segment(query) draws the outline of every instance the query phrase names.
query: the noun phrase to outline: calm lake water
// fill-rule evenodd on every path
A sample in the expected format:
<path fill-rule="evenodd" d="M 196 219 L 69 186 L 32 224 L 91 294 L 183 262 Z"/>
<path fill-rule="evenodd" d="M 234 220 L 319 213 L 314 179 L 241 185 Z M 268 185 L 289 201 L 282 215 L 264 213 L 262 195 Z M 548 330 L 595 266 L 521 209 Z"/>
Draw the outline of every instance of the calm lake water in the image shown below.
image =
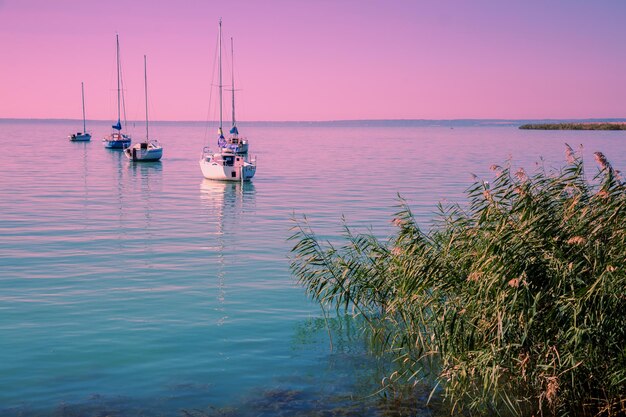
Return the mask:
<path fill-rule="evenodd" d="M 110 123 L 89 123 L 94 137 L 91 143 L 69 143 L 66 135 L 81 128 L 81 122 L 52 122 L 0 121 L 0 366 L 0 416 L 117 415 L 173 416 L 184 415 L 294 415 L 309 411 L 359 407 L 371 416 L 378 413 L 369 394 L 380 385 L 376 361 L 365 354 L 363 342 L 349 321 L 332 320 L 333 350 L 319 306 L 310 302 L 288 271 L 292 217 L 306 215 L 318 235 L 335 241 L 341 233 L 341 216 L 359 231 L 370 229 L 382 239 L 393 233 L 391 221 L 399 193 L 407 199 L 422 224 L 427 227 L 439 201 L 463 201 L 463 192 L 471 183 L 471 173 L 490 179 L 489 165 L 512 158 L 512 164 L 532 171 L 542 156 L 546 166 L 559 166 L 564 158 L 564 143 L 583 145 L 590 172 L 594 172 L 593 151 L 602 150 L 617 169 L 626 170 L 626 132 L 521 131 L 514 126 L 422 126 L 267 124 L 245 125 L 239 130 L 250 139 L 251 154 L 258 156 L 258 171 L 252 182 L 243 184 L 204 181 L 197 163 L 203 146 L 215 140 L 201 124 L 154 124 L 152 131 L 165 147 L 162 162 L 141 165 L 129 162 L 119 151 L 105 150 L 100 142 Z M 138 123 L 133 140 L 141 140 L 142 128 Z"/>

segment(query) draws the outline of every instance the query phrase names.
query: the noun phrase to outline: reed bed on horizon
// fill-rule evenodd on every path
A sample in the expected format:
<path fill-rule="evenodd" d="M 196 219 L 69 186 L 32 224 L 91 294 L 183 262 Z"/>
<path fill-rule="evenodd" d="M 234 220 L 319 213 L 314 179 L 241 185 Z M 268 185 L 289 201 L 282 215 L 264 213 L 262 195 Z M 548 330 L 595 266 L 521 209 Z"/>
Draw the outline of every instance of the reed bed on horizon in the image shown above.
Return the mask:
<path fill-rule="evenodd" d="M 533 123 L 520 125 L 518 129 L 529 130 L 626 130 L 626 123 L 620 122 L 582 122 L 577 123 Z"/>
<path fill-rule="evenodd" d="M 441 206 L 436 226 L 428 232 L 420 230 L 408 205 L 402 200 L 393 222 L 397 232 L 385 243 L 366 233 L 355 234 L 344 225 L 344 243 L 340 246 L 319 240 L 305 219 L 294 225 L 291 270 L 311 297 L 325 308 L 347 310 L 361 317 L 375 353 L 390 354 L 395 360 L 395 371 L 383 381 L 387 388 L 407 387 L 428 379 L 455 413 L 527 416 L 612 416 L 626 413 L 626 185 L 601 152 L 595 154 L 599 169 L 596 175 L 587 179 L 581 154 L 566 146 L 566 163 L 558 170 L 547 171 L 543 166 L 530 176 L 522 168 L 514 172 L 510 165 L 491 167 L 497 173 L 491 185 L 478 179 L 467 191 L 468 205 Z"/>

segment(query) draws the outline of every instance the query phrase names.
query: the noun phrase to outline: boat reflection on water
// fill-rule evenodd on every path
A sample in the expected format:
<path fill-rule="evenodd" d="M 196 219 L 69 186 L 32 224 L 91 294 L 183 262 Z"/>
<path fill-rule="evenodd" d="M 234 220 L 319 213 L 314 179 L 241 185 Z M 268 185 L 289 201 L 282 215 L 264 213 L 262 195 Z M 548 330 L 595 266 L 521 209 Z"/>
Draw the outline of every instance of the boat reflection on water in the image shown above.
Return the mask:
<path fill-rule="evenodd" d="M 156 161 L 140 164 L 131 164 L 129 165 L 131 173 L 136 180 L 133 182 L 132 193 L 140 198 L 143 202 L 144 214 L 147 220 L 150 219 L 153 208 L 151 202 L 154 193 L 161 191 L 162 185 L 162 165 L 160 161 Z M 150 224 L 146 223 L 146 228 L 149 229 Z"/>
<path fill-rule="evenodd" d="M 200 185 L 202 203 L 209 211 L 209 220 L 220 220 L 217 225 L 219 234 L 224 232 L 224 227 L 228 227 L 227 223 L 236 222 L 243 213 L 252 210 L 255 205 L 255 185 L 251 182 L 242 182 L 216 181 L 203 179 Z M 231 230 L 233 233 L 237 230 Z"/>
<path fill-rule="evenodd" d="M 159 258 L 155 250 L 155 243 L 159 236 L 159 216 L 154 217 L 154 213 L 158 211 L 158 203 L 162 188 L 163 179 L 162 172 L 162 165 L 159 161 L 139 164 L 128 164 L 128 170 L 132 178 L 128 183 L 130 187 L 128 198 L 132 201 L 130 205 L 136 209 L 128 212 L 126 216 L 135 217 L 129 224 L 132 236 L 137 246 L 133 249 L 135 261 L 150 269 L 156 265 Z"/>
<path fill-rule="evenodd" d="M 217 289 L 217 302 L 216 311 L 218 312 L 217 325 L 223 325 L 229 319 L 225 308 L 226 286 L 226 277 L 237 273 L 236 266 L 238 256 L 243 256 L 241 250 L 246 248 L 241 248 L 242 232 L 242 220 L 255 209 L 255 188 L 253 182 L 231 182 L 203 179 L 200 185 L 202 206 L 206 208 L 206 220 L 210 226 L 205 248 L 214 255 L 210 257 L 209 273 L 211 280 L 215 279 L 214 285 Z"/>
<path fill-rule="evenodd" d="M 213 243 L 218 243 L 221 249 L 236 249 L 238 241 L 241 237 L 241 222 L 247 213 L 254 211 L 255 207 L 255 185 L 251 182 L 239 182 L 217 181 L 203 179 L 200 185 L 200 194 L 203 206 L 207 209 L 207 220 L 210 226 L 210 235 L 218 240 L 209 244 L 214 247 Z"/>
<path fill-rule="evenodd" d="M 162 170 L 162 163 L 159 159 L 159 161 L 152 161 L 141 164 L 131 164 L 129 165 L 134 175 L 139 175 L 142 179 L 148 181 L 151 174 L 154 178 L 154 173 L 159 173 L 159 179 L 160 177 L 160 173 Z"/>
<path fill-rule="evenodd" d="M 90 204 L 89 181 L 89 144 L 90 143 L 86 142 L 79 143 L 83 146 L 82 166 L 83 188 L 83 195 L 82 204 L 81 217 L 85 222 L 85 230 L 90 218 Z"/>

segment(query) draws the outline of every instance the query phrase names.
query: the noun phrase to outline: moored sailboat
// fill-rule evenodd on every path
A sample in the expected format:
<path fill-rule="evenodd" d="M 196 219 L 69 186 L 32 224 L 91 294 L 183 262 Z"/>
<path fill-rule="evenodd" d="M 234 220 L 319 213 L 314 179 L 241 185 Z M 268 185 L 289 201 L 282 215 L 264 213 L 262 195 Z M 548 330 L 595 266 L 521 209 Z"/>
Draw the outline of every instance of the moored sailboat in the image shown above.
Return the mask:
<path fill-rule="evenodd" d="M 223 94 L 222 75 L 222 23 L 220 18 L 219 25 L 219 86 L 219 108 L 218 151 L 214 152 L 208 147 L 204 148 L 199 163 L 204 177 L 212 180 L 235 181 L 241 181 L 250 180 L 255 175 L 256 169 L 256 160 L 250 160 L 248 156 L 248 140 L 239 137 L 238 129 L 236 125 L 234 91 L 234 72 L 233 70 L 232 101 L 232 126 L 230 130 L 230 134 L 227 139 L 223 133 L 223 111 L 222 98 Z M 231 39 L 231 53 L 233 48 Z"/>
<path fill-rule="evenodd" d="M 83 131 L 72 134 L 68 137 L 70 141 L 81 141 L 83 142 L 91 140 L 91 134 L 87 132 L 86 127 L 85 107 L 84 94 L 84 84 L 85 83 L 81 82 L 81 90 L 82 104 L 83 126 Z"/>
<path fill-rule="evenodd" d="M 146 137 L 145 141 L 136 144 L 125 148 L 124 152 L 127 157 L 133 161 L 140 162 L 148 162 L 159 161 L 162 156 L 162 147 L 156 139 L 149 140 L 148 102 L 147 81 L 147 60 L 144 54 L 144 68 L 145 90 L 145 106 L 146 118 Z"/>
<path fill-rule="evenodd" d="M 118 116 L 116 124 L 111 127 L 115 130 L 109 136 L 103 139 L 104 147 L 110 149 L 123 149 L 131 145 L 131 137 L 121 132 L 122 128 L 121 119 L 121 97 L 122 93 L 121 86 L 121 73 L 120 58 L 119 37 L 116 33 L 116 47 L 117 69 L 117 114 Z"/>

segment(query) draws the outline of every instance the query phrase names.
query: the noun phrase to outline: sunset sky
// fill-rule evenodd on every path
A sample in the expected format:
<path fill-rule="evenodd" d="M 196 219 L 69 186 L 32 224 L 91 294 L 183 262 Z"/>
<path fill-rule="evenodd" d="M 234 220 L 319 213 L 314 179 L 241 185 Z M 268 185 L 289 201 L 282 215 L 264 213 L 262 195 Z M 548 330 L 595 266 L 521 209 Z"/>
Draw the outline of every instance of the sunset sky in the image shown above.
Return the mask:
<path fill-rule="evenodd" d="M 120 38 L 128 120 L 144 118 L 143 55 L 147 54 L 151 118 L 157 120 L 207 120 L 213 71 L 218 21 L 222 17 L 225 40 L 234 37 L 238 112 L 239 120 L 436 119 L 477 118 L 581 118 L 626 117 L 626 1 L 588 1 L 582 0 L 520 1 L 322 0 L 300 1 L 187 0 L 169 1 L 108 0 L 0 0 L 0 118 L 81 118 L 80 81 L 85 81 L 87 119 L 115 120 L 115 32 Z M 230 83 L 229 66 L 225 83 Z"/>

